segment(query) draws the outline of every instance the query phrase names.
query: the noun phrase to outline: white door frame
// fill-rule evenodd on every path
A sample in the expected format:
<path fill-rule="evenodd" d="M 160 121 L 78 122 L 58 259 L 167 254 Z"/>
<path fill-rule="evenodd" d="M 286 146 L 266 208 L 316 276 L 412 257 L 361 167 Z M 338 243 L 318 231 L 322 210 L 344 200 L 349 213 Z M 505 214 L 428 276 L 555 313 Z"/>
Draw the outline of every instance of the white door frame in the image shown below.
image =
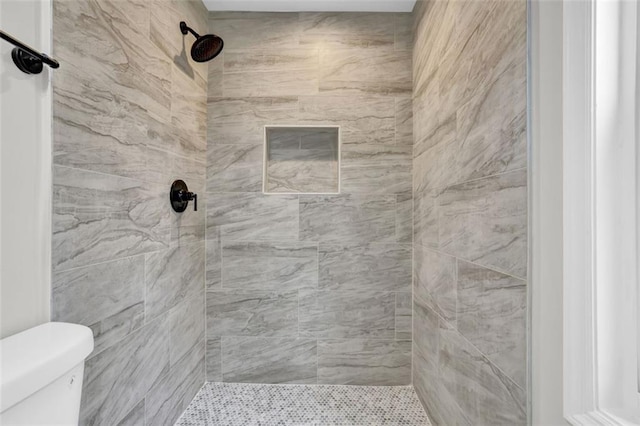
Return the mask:
<path fill-rule="evenodd" d="M 638 424 L 638 346 L 640 342 L 637 307 L 639 294 L 637 281 L 638 251 L 637 223 L 640 154 L 636 148 L 638 117 L 637 53 L 640 37 L 636 30 L 640 12 L 631 0 L 532 0 L 530 19 L 530 125 L 531 251 L 530 425 L 621 425 Z"/>
<path fill-rule="evenodd" d="M 636 31 L 637 8 L 635 2 L 626 0 L 565 1 L 563 13 L 563 282 L 563 409 L 565 419 L 576 425 L 630 425 L 639 423 L 637 383 L 637 304 L 636 253 L 637 238 L 636 213 L 635 85 Z"/>

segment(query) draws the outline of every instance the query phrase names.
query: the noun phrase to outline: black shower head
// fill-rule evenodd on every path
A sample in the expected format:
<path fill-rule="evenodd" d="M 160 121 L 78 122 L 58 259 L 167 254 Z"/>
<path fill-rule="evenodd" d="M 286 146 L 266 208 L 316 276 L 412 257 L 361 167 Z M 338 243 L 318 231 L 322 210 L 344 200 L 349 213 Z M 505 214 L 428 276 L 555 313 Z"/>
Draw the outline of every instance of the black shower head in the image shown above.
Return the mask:
<path fill-rule="evenodd" d="M 201 36 L 192 29 L 186 25 L 184 21 L 180 22 L 181 33 L 186 35 L 189 31 L 196 37 L 196 41 L 193 44 L 191 50 L 191 55 L 194 61 L 199 62 L 205 62 L 214 58 L 222 51 L 224 43 L 222 39 L 218 36 L 213 34 L 209 34 Z"/>

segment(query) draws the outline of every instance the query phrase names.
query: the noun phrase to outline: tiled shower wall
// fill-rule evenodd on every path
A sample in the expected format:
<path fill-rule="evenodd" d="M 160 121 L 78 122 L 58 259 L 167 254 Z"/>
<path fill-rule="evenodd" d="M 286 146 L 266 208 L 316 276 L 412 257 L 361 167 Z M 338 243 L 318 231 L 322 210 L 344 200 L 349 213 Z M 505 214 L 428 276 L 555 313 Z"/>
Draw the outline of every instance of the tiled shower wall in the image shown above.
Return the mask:
<path fill-rule="evenodd" d="M 225 39 L 225 51 L 209 65 L 207 174 L 206 295 L 207 380 L 214 381 L 274 383 L 306 383 L 399 385 L 411 383 L 411 281 L 412 203 L 411 14 L 337 13 L 214 13 L 209 16 L 210 30 Z M 341 125 L 342 139 L 341 195 L 263 195 L 262 186 L 264 125 Z"/>
<path fill-rule="evenodd" d="M 526 41 L 526 0 L 492 1 L 447 1 L 418 2 L 414 11 L 416 22 L 413 62 L 414 74 L 414 129 L 415 141 L 413 157 L 414 225 L 414 306 L 413 384 L 436 425 L 526 425 L 526 341 L 525 337 L 527 256 Z"/>
<path fill-rule="evenodd" d="M 206 141 L 206 67 L 187 59 L 192 36 L 183 37 L 177 24 L 183 19 L 203 34 L 207 28 L 206 10 L 200 1 L 98 1 L 54 0 L 54 54 L 62 66 L 53 72 L 54 112 L 53 263 L 52 320 L 85 324 L 94 330 L 95 349 L 86 362 L 80 424 L 87 425 L 145 424 L 154 426 L 172 424 L 205 381 L 204 356 L 204 208 L 195 214 L 191 207 L 182 215 L 172 212 L 168 198 L 170 183 L 177 178 L 185 179 L 191 190 L 200 193 L 204 204 Z"/>

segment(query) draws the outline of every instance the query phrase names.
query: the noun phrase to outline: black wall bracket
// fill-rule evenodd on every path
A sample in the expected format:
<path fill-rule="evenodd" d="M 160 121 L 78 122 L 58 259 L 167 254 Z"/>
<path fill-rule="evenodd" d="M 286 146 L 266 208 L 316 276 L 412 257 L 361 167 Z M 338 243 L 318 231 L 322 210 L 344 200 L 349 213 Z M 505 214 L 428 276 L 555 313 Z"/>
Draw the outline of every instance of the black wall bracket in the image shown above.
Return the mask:
<path fill-rule="evenodd" d="M 170 194 L 170 199 L 173 210 L 179 213 L 184 212 L 188 205 L 189 201 L 194 200 L 194 211 L 197 211 L 197 194 L 189 191 L 187 186 L 185 182 L 181 180 L 177 180 L 172 183 Z"/>
<path fill-rule="evenodd" d="M 23 43 L 7 33 L 1 30 L 0 31 L 0 38 L 1 38 L 17 47 L 12 50 L 12 58 L 16 66 L 25 73 L 30 74 L 39 74 L 43 68 L 43 63 L 55 69 L 61 65 L 55 60 L 44 53 L 40 53 L 31 47 Z"/>

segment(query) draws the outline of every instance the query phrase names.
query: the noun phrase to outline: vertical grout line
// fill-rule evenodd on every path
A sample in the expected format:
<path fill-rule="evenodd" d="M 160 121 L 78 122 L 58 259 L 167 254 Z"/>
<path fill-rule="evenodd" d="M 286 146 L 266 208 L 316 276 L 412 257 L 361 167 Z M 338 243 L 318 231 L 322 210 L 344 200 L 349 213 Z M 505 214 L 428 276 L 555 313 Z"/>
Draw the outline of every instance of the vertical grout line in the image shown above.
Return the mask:
<path fill-rule="evenodd" d="M 319 275 L 320 259 L 320 242 L 318 241 L 316 245 L 317 249 L 316 256 L 316 285 L 315 291 L 317 292 L 319 289 L 319 283 L 320 279 Z M 316 384 L 319 384 L 319 340 L 316 336 Z"/>
<path fill-rule="evenodd" d="M 207 222 L 206 207 L 205 209 L 205 221 L 204 250 L 204 291 L 203 295 L 204 299 L 204 313 L 203 311 L 204 319 L 204 359 L 205 363 L 204 367 L 204 381 L 206 384 L 208 377 L 207 378 L 208 355 L 208 342 L 207 309 L 207 253 L 208 242 L 207 239 Z M 207 190 L 205 186 L 205 196 Z"/>
<path fill-rule="evenodd" d="M 458 323 L 457 319 L 458 311 L 458 279 L 459 259 L 456 257 L 454 257 L 455 263 L 454 269 L 454 273 L 455 295 L 456 293 L 455 302 L 455 309 L 454 313 L 453 318 L 455 325 L 455 330 L 458 331 Z"/>
<path fill-rule="evenodd" d="M 397 322 L 398 312 L 398 292 L 394 292 L 394 341 L 398 341 L 398 326 Z"/>
<path fill-rule="evenodd" d="M 220 274 L 219 281 L 220 279 L 220 290 L 223 291 L 225 287 L 224 286 L 224 281 L 223 276 L 224 266 L 223 245 L 222 230 L 218 226 L 217 230 L 216 239 L 217 244 Z M 219 378 L 220 382 L 224 382 L 223 378 L 224 376 L 223 349 L 223 336 L 219 336 L 219 354 L 220 376 Z"/>

